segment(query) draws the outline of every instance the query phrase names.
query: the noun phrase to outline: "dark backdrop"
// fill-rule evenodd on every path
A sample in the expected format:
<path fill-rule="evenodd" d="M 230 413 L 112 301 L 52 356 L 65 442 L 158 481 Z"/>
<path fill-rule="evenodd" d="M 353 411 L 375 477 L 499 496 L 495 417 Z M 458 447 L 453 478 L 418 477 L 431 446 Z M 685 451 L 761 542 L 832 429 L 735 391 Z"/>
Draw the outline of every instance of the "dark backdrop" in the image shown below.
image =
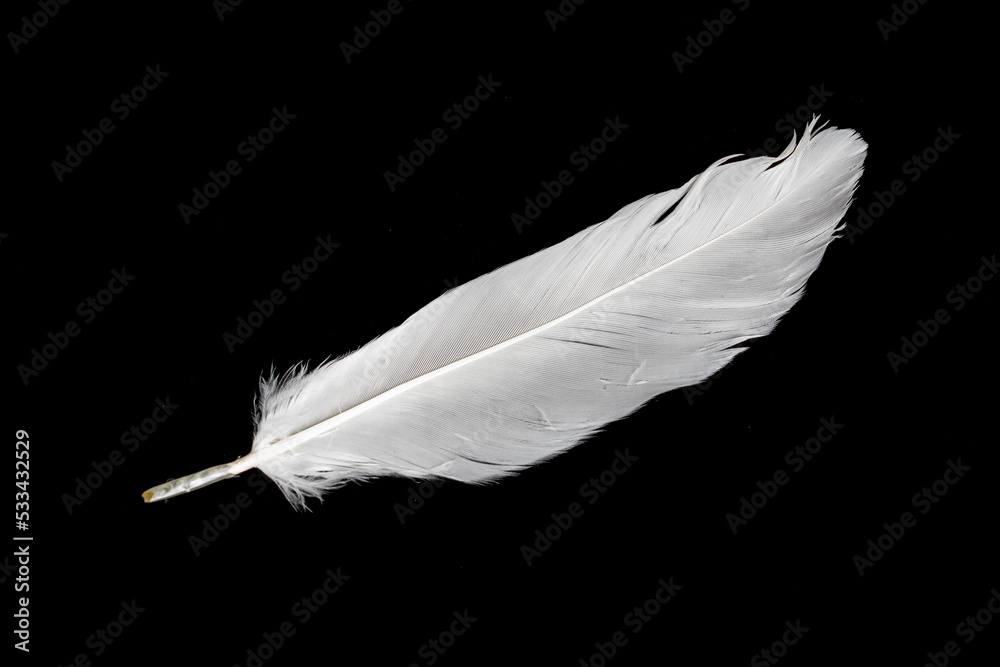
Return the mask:
<path fill-rule="evenodd" d="M 30 524 L 4 552 L 0 577 L 11 615 L 29 594 L 31 655 L 12 649 L 17 664 L 381 665 L 926 664 L 984 664 L 1000 643 L 1000 576 L 995 565 L 996 468 L 990 461 L 995 379 L 996 223 L 985 203 L 996 188 L 993 171 L 980 172 L 994 128 L 974 120 L 992 85 L 981 32 L 993 19 L 955 3 L 868 3 L 866 10 L 753 2 L 670 3 L 654 11 L 642 4 L 552 1 L 532 5 L 448 3 L 222 4 L 16 2 L 7 6 L 6 204 L 0 247 L 5 292 L 6 446 L 15 453 L 18 428 L 30 436 Z M 420 485 L 399 478 L 348 487 L 296 514 L 269 480 L 252 474 L 149 507 L 139 493 L 169 478 L 234 459 L 250 450 L 253 400 L 261 372 L 352 351 L 449 288 L 550 245 L 647 194 L 676 187 L 723 155 L 777 152 L 814 111 L 836 126 L 855 128 L 871 146 L 846 235 L 831 246 L 803 299 L 777 328 L 706 385 L 665 395 L 564 456 L 494 486 Z M 15 550 L 30 543 L 30 580 L 19 582 Z M 588 156 L 578 151 L 611 127 L 615 140 Z M 564 169 L 574 177 L 554 198 L 543 195 Z"/>

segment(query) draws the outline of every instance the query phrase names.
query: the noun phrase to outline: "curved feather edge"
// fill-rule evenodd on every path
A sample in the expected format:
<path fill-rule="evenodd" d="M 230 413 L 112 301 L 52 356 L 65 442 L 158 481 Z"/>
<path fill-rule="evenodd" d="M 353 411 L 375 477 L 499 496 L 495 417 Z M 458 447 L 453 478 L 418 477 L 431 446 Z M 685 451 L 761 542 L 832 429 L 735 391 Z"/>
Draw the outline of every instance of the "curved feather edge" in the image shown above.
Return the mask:
<path fill-rule="evenodd" d="M 256 430 L 252 453 L 234 463 L 233 474 L 257 466 L 276 483 L 295 508 L 347 482 L 389 474 L 482 483 L 508 475 L 559 454 L 663 392 L 701 382 L 731 361 L 750 339 L 768 334 L 800 296 L 849 206 L 861 174 L 867 145 L 853 129 L 817 128 L 815 117 L 779 156 L 717 161 L 678 189 L 646 197 L 560 243 L 452 289 L 391 330 L 356 351 L 308 370 L 301 364 L 279 378 L 262 379 L 255 418 Z"/>

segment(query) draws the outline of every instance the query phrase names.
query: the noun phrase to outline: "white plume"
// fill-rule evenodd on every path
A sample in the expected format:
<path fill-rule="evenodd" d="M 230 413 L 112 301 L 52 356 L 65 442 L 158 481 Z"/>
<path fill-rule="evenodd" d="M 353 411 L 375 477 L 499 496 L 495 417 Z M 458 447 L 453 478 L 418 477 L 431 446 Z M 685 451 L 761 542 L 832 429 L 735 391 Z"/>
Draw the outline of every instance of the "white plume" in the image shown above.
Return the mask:
<path fill-rule="evenodd" d="M 658 394 L 703 381 L 734 358 L 747 340 L 768 334 L 802 294 L 805 283 L 819 263 L 849 205 L 862 170 L 867 145 L 854 131 L 834 128 L 814 132 L 815 118 L 780 156 L 717 162 L 678 189 L 644 198 L 558 244 L 471 281 L 439 297 L 398 326 L 354 352 L 308 372 L 296 368 L 283 378 L 262 381 L 252 453 L 215 471 L 214 478 L 228 477 L 256 466 L 277 483 L 293 506 L 351 480 L 390 475 L 480 483 L 516 472 L 567 450 L 612 421 L 629 415 Z M 148 493 L 149 503 L 190 489 Z"/>

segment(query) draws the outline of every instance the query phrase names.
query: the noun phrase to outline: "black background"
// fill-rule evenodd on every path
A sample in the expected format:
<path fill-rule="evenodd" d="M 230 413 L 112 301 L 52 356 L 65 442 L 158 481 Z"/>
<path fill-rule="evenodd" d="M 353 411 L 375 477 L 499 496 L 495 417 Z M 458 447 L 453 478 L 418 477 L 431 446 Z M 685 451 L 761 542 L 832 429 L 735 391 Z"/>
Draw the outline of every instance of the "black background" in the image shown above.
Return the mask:
<path fill-rule="evenodd" d="M 779 664 L 923 664 L 951 640 L 961 648 L 954 665 L 988 664 L 999 651 L 1000 619 L 966 642 L 955 626 L 984 607 L 1000 581 L 996 560 L 996 468 L 989 460 L 995 376 L 995 279 L 959 308 L 948 292 L 969 280 L 996 251 L 993 174 L 975 173 L 993 131 L 971 115 L 984 89 L 977 84 L 989 18 L 951 2 L 907 3 L 912 16 L 888 34 L 879 25 L 897 11 L 888 1 L 849 11 L 829 5 L 701 2 L 659 8 L 591 0 L 552 28 L 545 12 L 559 6 L 554 0 L 533 5 L 410 2 L 348 63 L 341 46 L 386 3 L 319 5 L 246 1 L 222 17 L 211 3 L 69 3 L 7 56 L 6 197 L 0 252 L 6 296 L 4 436 L 13 451 L 18 428 L 31 433 L 31 655 L 15 651 L 16 664 L 164 664 L 245 665 L 283 622 L 296 630 L 264 664 L 445 665 L 603 665 L 596 647 L 621 630 L 628 640 L 606 664 L 768 664 L 758 653 L 781 639 L 787 621 L 810 628 Z M 244 455 L 252 439 L 251 411 L 260 372 L 350 351 L 396 324 L 449 287 L 557 242 L 646 194 L 675 188 L 722 156 L 789 141 L 787 113 L 808 117 L 810 105 L 834 125 L 855 128 L 871 146 L 849 225 L 866 209 L 878 216 L 865 232 L 833 243 L 802 300 L 778 328 L 697 392 L 674 391 L 556 460 L 490 487 L 444 484 L 402 523 L 397 512 L 416 484 L 399 478 L 343 488 L 296 514 L 271 482 L 249 475 L 149 507 L 138 494 L 154 484 Z M 735 536 L 726 517 L 778 470 L 791 471 L 784 455 L 817 434 L 824 417 L 844 426 Z M 609 118 L 628 127 L 534 222 L 518 231 L 511 220 L 603 128 Z M 244 169 L 187 225 L 177 207 L 234 158 Z M 392 192 L 383 174 L 439 126 L 449 138 Z M 288 299 L 231 353 L 222 337 L 276 288 Z M 917 523 L 860 577 L 854 559 L 908 510 Z M 116 128 L 61 181 L 51 166 L 107 116 Z M 583 514 L 528 565 L 521 552 L 573 502 L 583 502 Z M 277 107 L 295 116 L 251 164 L 238 154 L 238 145 L 267 125 Z M 959 460 L 971 469 L 924 515 L 910 500 Z M 19 369 L 71 320 L 81 332 L 25 384 Z M 894 369 L 888 358 L 940 308 L 950 316 L 910 361 Z M 122 121 L 110 105 L 158 65 L 168 76 Z M 637 461 L 591 505 L 579 491 L 626 449 Z M 661 577 L 683 587 L 636 634 L 624 617 L 656 594 Z M 481 75 L 501 84 L 456 130 L 441 115 L 473 92 Z M 319 236 L 340 245 L 295 291 L 281 276 L 313 252 Z M 293 607 L 338 569 L 350 578 L 304 623 Z M 106 287 L 115 269 L 135 276 L 91 322 L 76 307 Z M 167 398 L 178 408 L 130 452 L 121 439 Z M 477 620 L 440 656 L 423 647 L 465 611 Z M 131 601 L 143 610 L 110 645 L 93 638 Z M 6 6 L 4 32 L 19 32 L 38 5 L 21 1 Z M 112 471 L 80 502 L 68 501 L 96 467 Z M 14 609 L 13 545 L 3 555 L 3 591 Z M 674 59 L 700 37 L 704 46 L 680 71 Z M 928 148 L 935 162 L 917 173 L 904 165 Z M 887 208 L 877 204 L 896 179 L 906 188 Z M 250 501 L 234 519 L 223 514 L 243 492 Z M 948 130 L 958 137 L 939 154 L 933 141 Z M 736 20 L 712 24 L 725 8 Z"/>

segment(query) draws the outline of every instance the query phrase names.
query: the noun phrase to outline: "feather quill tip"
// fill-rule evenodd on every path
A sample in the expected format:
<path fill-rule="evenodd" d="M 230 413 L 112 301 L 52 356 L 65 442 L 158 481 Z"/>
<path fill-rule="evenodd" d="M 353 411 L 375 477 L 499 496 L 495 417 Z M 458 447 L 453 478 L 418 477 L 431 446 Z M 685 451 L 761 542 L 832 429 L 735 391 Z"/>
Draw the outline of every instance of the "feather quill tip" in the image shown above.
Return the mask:
<path fill-rule="evenodd" d="M 181 495 L 225 479 L 236 477 L 231 468 L 235 462 L 219 465 L 176 479 L 171 480 L 149 489 L 141 494 L 146 504 L 170 498 L 174 496 Z"/>

